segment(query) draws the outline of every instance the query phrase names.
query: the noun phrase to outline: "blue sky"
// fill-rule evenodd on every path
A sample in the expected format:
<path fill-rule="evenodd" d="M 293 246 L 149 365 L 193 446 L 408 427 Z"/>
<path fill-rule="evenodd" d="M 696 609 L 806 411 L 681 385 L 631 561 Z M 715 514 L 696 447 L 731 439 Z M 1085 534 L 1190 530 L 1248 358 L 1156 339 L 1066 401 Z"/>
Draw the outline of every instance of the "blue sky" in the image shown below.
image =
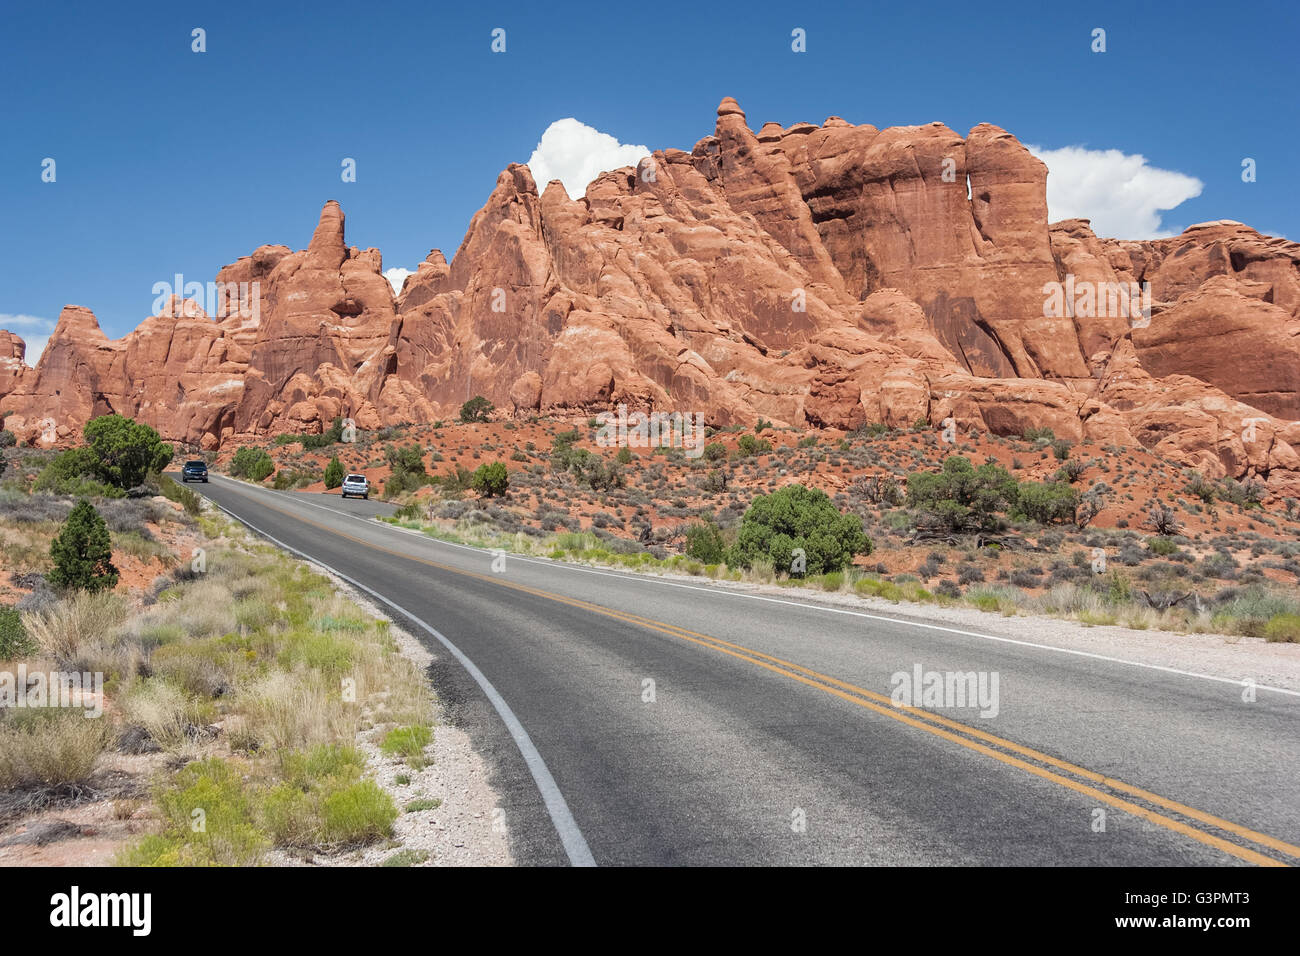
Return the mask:
<path fill-rule="evenodd" d="M 347 214 L 349 243 L 382 248 L 386 267 L 413 267 L 435 246 L 451 256 L 506 163 L 527 161 L 550 123 L 570 116 L 627 144 L 687 149 L 713 129 L 715 107 L 723 95 L 736 96 L 755 130 L 764 122 L 822 121 L 828 114 L 883 127 L 942 121 L 963 135 L 979 121 L 994 122 L 1045 151 L 1074 146 L 1145 156 L 1148 167 L 1200 180 L 1199 194 L 1160 214 L 1161 233 L 1219 217 L 1242 220 L 1266 232 L 1300 238 L 1295 52 L 1300 16 L 1296 3 L 971 3 L 861 4 L 775 3 L 536 4 L 326 3 L 7 3 L 0 17 L 0 129 L 0 324 L 36 340 L 68 302 L 90 307 L 111 336 L 122 336 L 151 312 L 153 284 L 179 273 L 200 282 L 262 243 L 305 247 L 322 203 L 338 198 Z M 1191 192 L 1156 171 L 1139 192 Z M 1102 206 L 1106 182 L 1076 193 L 1071 202 Z M 791 52 L 791 30 L 806 30 L 807 53 Z M 357 160 L 357 182 L 339 179 L 344 157 Z M 206 30 L 207 53 L 191 52 L 193 28 Z M 1106 29 L 1106 53 L 1091 52 L 1093 28 Z M 506 53 L 490 51 L 495 27 L 506 29 Z M 1257 182 L 1240 179 L 1245 156 L 1257 161 Z M 40 181 L 44 158 L 56 160 L 56 182 Z M 1131 209 L 1103 212 L 1128 222 Z"/>

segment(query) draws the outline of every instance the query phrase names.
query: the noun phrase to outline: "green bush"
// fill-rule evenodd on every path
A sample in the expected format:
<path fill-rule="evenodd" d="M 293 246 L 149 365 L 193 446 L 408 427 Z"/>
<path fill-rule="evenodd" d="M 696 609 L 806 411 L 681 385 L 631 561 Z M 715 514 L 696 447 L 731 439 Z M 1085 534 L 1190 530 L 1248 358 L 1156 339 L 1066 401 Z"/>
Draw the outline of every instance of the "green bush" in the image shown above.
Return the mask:
<path fill-rule="evenodd" d="M 326 488 L 331 490 L 340 487 L 344 478 L 344 470 L 338 456 L 333 456 L 324 471 L 324 484 Z"/>
<path fill-rule="evenodd" d="M 1166 537 L 1152 537 L 1147 540 L 1147 547 L 1150 552 L 1157 555 L 1167 556 L 1180 552 L 1177 544 L 1172 540 Z"/>
<path fill-rule="evenodd" d="M 1290 613 L 1276 614 L 1269 620 L 1264 629 L 1264 637 L 1271 642 L 1283 642 L 1300 643 L 1300 614 Z"/>
<path fill-rule="evenodd" d="M 27 633 L 22 621 L 20 612 L 10 607 L 0 607 L 0 661 L 15 660 L 29 656 L 36 651 L 37 645 L 33 638 Z"/>
<path fill-rule="evenodd" d="M 96 591 L 115 588 L 118 580 L 118 572 L 112 562 L 111 538 L 106 524 L 95 508 L 83 498 L 72 510 L 63 524 L 60 533 L 51 544 L 50 552 L 55 568 L 46 576 L 50 584 L 57 589 Z"/>
<path fill-rule="evenodd" d="M 147 425 L 119 415 L 113 414 L 92 419 L 83 427 L 83 434 L 94 463 L 94 476 L 104 483 L 123 490 L 139 486 L 150 472 L 161 472 L 172 459 L 173 449 L 171 445 L 164 444 L 155 430 Z"/>
<path fill-rule="evenodd" d="M 16 437 L 15 433 L 8 429 L 4 429 L 0 431 L 0 449 L 16 446 Z"/>
<path fill-rule="evenodd" d="M 170 784 L 159 790 L 158 798 L 167 826 L 163 838 L 170 837 L 170 843 L 156 843 L 152 847 L 162 858 L 147 862 L 180 865 L 245 865 L 257 863 L 268 842 L 254 822 L 254 806 L 245 790 L 240 773 L 231 764 L 215 757 L 192 763 L 180 770 Z M 146 860 L 131 860 L 142 864 Z"/>
<path fill-rule="evenodd" d="M 151 475 L 150 480 L 154 482 L 163 496 L 182 505 L 187 514 L 198 515 L 201 510 L 201 503 L 198 495 L 189 488 L 176 482 L 166 475 Z"/>
<path fill-rule="evenodd" d="M 126 493 L 121 489 L 104 483 L 97 478 L 97 461 L 90 448 L 83 446 L 61 452 L 42 469 L 32 486 L 33 492 L 48 492 L 54 494 L 87 497 L 121 497 Z"/>
<path fill-rule="evenodd" d="M 380 744 L 381 751 L 387 755 L 404 757 L 411 766 L 416 767 L 423 766 L 423 751 L 432 741 L 432 730 L 427 726 L 418 724 L 391 729 L 384 737 Z"/>
<path fill-rule="evenodd" d="M 1067 482 L 1054 481 L 1045 483 L 1025 482 L 1018 486 L 1015 506 L 1018 513 L 1042 524 L 1049 524 L 1069 521 L 1073 520 L 1078 497 L 1076 490 Z"/>
<path fill-rule="evenodd" d="M 945 459 L 941 471 L 913 473 L 908 478 L 907 504 L 921 510 L 934 521 L 952 531 L 961 532 L 984 530 L 993 526 L 995 513 L 1019 502 L 1018 485 L 1013 476 L 999 465 L 985 464 L 975 468 L 965 456 L 951 456 Z"/>
<path fill-rule="evenodd" d="M 499 497 L 505 493 L 509 485 L 508 470 L 502 462 L 494 462 L 481 465 L 474 473 L 472 480 L 472 489 L 484 498 Z"/>
<path fill-rule="evenodd" d="M 494 405 L 483 396 L 479 395 L 470 399 L 462 405 L 459 415 L 461 423 L 485 422 L 489 420 L 491 414 L 494 410 Z"/>
<path fill-rule="evenodd" d="M 724 558 L 725 544 L 720 530 L 715 524 L 702 522 L 691 525 L 685 532 L 686 543 L 685 554 L 707 565 L 721 563 Z"/>
<path fill-rule="evenodd" d="M 412 491 L 432 482 L 426 471 L 423 459 L 424 451 L 419 445 L 396 446 L 391 444 L 385 447 L 385 457 L 390 467 L 391 473 L 384 486 L 383 496 L 387 499 L 406 491 Z"/>
<path fill-rule="evenodd" d="M 769 495 L 758 495 L 743 517 L 737 543 L 726 552 L 727 564 L 751 568 L 756 560 L 769 559 L 779 571 L 792 569 L 795 548 L 802 548 L 806 558 L 805 573 L 812 575 L 844 570 L 857 554 L 870 554 L 873 549 L 872 540 L 865 535 L 860 518 L 839 513 L 824 492 L 797 484 L 791 484 Z"/>
<path fill-rule="evenodd" d="M 232 476 L 258 482 L 264 481 L 275 469 L 274 463 L 270 456 L 265 450 L 249 446 L 239 448 L 231 461 L 230 472 Z"/>
<path fill-rule="evenodd" d="M 625 487 L 626 479 L 619 462 L 606 462 L 598 456 L 589 454 L 582 458 L 580 463 L 575 464 L 573 469 L 579 480 L 594 490 L 604 490 Z"/>
<path fill-rule="evenodd" d="M 748 457 L 769 452 L 773 449 L 771 443 L 749 434 L 742 434 L 738 440 L 738 453 L 740 457 Z"/>
<path fill-rule="evenodd" d="M 369 842 L 391 835 L 393 824 L 399 813 L 391 797 L 372 780 L 362 780 L 331 792 L 322 800 L 322 836 L 328 843 L 353 844 Z"/>
<path fill-rule="evenodd" d="M 726 446 L 721 442 L 711 442 L 704 447 L 703 454 L 703 458 L 707 461 L 718 461 L 726 457 Z"/>
<path fill-rule="evenodd" d="M 336 417 L 330 428 L 318 434 L 298 433 L 294 434 L 284 433 L 276 436 L 275 443 L 279 445 L 297 442 L 302 444 L 304 450 L 312 450 L 336 444 L 342 440 L 343 430 L 343 417 Z"/>

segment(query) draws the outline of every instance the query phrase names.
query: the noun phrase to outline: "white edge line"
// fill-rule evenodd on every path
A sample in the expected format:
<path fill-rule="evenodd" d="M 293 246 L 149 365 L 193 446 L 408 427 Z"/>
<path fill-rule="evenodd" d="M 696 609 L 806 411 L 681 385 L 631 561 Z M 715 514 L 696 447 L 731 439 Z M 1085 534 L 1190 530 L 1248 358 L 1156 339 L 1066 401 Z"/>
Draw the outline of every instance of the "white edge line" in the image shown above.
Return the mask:
<path fill-rule="evenodd" d="M 565 562 L 534 558 L 511 553 L 511 559 L 573 571 L 704 592 L 714 595 L 755 600 L 797 607 L 802 609 L 853 616 L 873 620 L 972 637 L 1024 647 L 1070 655 L 1241 687 L 1247 686 L 1246 680 L 1205 674 L 1166 666 L 1129 660 L 1075 649 L 1037 643 L 900 618 L 811 603 L 750 594 L 719 587 L 705 587 L 666 580 L 656 576 L 583 567 Z M 449 547 L 489 555 L 487 550 L 444 540 L 417 531 L 332 509 L 300 499 L 291 499 L 329 513 L 352 518 L 372 527 L 385 527 Z M 1300 691 L 1252 682 L 1254 689 L 1300 698 Z"/>
<path fill-rule="evenodd" d="M 501 695 L 468 656 L 439 631 L 396 603 L 318 559 L 279 540 L 208 498 L 213 505 L 260 536 L 274 543 L 282 549 L 324 568 L 351 585 L 365 592 L 423 628 L 441 643 L 461 664 L 474 679 L 504 722 L 527 764 L 572 866 L 597 866 L 585 839 L 552 775 L 522 724 Z"/>

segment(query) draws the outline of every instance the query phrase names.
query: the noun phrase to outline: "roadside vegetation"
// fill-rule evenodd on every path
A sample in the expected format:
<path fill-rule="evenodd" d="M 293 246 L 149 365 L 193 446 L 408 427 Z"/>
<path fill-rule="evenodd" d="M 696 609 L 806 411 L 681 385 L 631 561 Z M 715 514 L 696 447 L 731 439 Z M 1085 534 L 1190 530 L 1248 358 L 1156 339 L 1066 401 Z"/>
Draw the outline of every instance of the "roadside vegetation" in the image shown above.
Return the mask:
<path fill-rule="evenodd" d="M 548 449 L 530 441 L 511 451 L 506 494 L 465 499 L 474 473 L 456 461 L 456 447 L 439 443 L 434 428 L 433 461 L 450 465 L 415 494 L 393 496 L 402 507 L 391 521 L 430 535 L 480 547 L 658 573 L 679 573 L 912 602 L 970 606 L 992 613 L 1049 615 L 1095 624 L 1298 640 L 1300 553 L 1295 502 L 1270 515 L 1261 505 L 1258 482 L 1208 481 L 1138 463 L 1144 452 L 1117 448 L 1083 449 L 1040 428 L 1010 439 L 987 436 L 940 446 L 926 421 L 902 431 L 872 424 L 838 439 L 780 429 L 715 429 L 696 459 L 671 448 L 593 450 L 594 428 L 553 428 Z M 1187 532 L 1189 522 L 1230 518 L 1271 532 L 1288 522 L 1293 534 Z M 489 443 L 471 453 L 487 457 L 501 446 Z M 838 492 L 818 490 L 841 474 Z"/>
<path fill-rule="evenodd" d="M 434 732 L 432 695 L 422 674 L 400 650 L 386 621 L 373 619 L 300 562 L 252 539 L 238 526 L 205 513 L 195 493 L 156 473 L 172 456 L 153 431 L 124 419 L 86 425 L 88 444 L 65 452 L 8 449 L 0 506 L 0 538 L 9 588 L 25 595 L 13 606 L 0 606 L 0 671 L 100 673 L 102 692 L 82 691 L 81 706 L 0 707 L 0 830 L 34 812 L 106 800 L 139 836 L 121 849 L 116 862 L 127 865 L 246 865 L 390 842 L 400 807 L 372 777 L 373 760 L 398 759 L 413 768 L 423 766 Z M 101 716 L 84 716 L 93 697 Z"/>

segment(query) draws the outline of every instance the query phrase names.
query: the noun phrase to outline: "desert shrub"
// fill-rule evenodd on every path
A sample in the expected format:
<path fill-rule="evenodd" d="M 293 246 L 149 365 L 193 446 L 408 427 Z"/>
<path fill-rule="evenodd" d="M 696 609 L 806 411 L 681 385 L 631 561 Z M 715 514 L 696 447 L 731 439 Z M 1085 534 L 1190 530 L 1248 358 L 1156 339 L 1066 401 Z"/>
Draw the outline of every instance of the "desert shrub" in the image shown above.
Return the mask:
<path fill-rule="evenodd" d="M 1062 466 L 1058 470 L 1056 474 L 1057 480 L 1066 481 L 1072 483 L 1079 479 L 1087 467 L 1086 463 L 1077 459 L 1072 459 L 1063 462 Z"/>
<path fill-rule="evenodd" d="M 707 444 L 704 448 L 702 456 L 706 461 L 718 461 L 726 458 L 726 446 L 721 442 L 712 442 Z"/>
<path fill-rule="evenodd" d="M 941 471 L 912 473 L 908 478 L 907 504 L 921 510 L 929 521 L 953 531 L 971 531 L 987 529 L 993 525 L 996 512 L 1018 502 L 1017 482 L 1003 467 L 986 463 L 975 468 L 965 456 L 949 456 L 944 462 Z"/>
<path fill-rule="evenodd" d="M 44 708 L 15 710 L 0 719 L 0 790 L 30 787 L 52 787 L 81 782 L 90 777 L 98 759 L 110 742 L 109 721 L 105 719 L 87 719 L 83 708 Z"/>
<path fill-rule="evenodd" d="M 47 576 L 47 580 L 55 589 L 95 591 L 115 588 L 118 580 L 118 571 L 113 564 L 110 534 L 104 520 L 90 503 L 84 499 L 75 506 L 62 526 L 60 533 L 51 544 L 50 554 L 55 566 Z"/>
<path fill-rule="evenodd" d="M 424 476 L 426 471 L 423 459 L 423 450 L 417 445 L 396 446 L 391 444 L 385 447 L 385 457 L 393 473 L 408 473 L 414 475 Z"/>
<path fill-rule="evenodd" d="M 472 486 L 474 491 L 484 498 L 498 497 L 505 494 L 509 485 L 509 478 L 506 466 L 499 461 L 481 465 L 474 473 L 472 480 Z"/>
<path fill-rule="evenodd" d="M 181 504 L 187 514 L 195 516 L 201 512 L 201 503 L 199 497 L 194 491 L 164 475 L 152 476 L 158 487 L 161 494 L 168 499 Z"/>
<path fill-rule="evenodd" d="M 271 486 L 277 490 L 283 490 L 304 487 L 318 480 L 316 472 L 305 469 L 291 469 L 281 468 L 276 473 Z"/>
<path fill-rule="evenodd" d="M 28 633 L 22 621 L 22 616 L 16 608 L 0 607 L 0 661 L 14 660 L 28 656 L 36 650 L 36 642 Z"/>
<path fill-rule="evenodd" d="M 589 455 L 579 464 L 575 464 L 573 469 L 579 480 L 594 490 L 601 491 L 624 487 L 627 481 L 621 466 L 617 461 L 607 462 L 595 455 Z"/>
<path fill-rule="evenodd" d="M 1190 471 L 1188 475 L 1188 480 L 1184 490 L 1188 493 L 1198 498 L 1206 505 L 1212 505 L 1218 495 L 1218 490 L 1214 483 L 1207 480 L 1198 471 Z"/>
<path fill-rule="evenodd" d="M 873 545 L 856 516 L 841 514 L 823 491 L 792 483 L 771 494 L 758 496 L 743 516 L 737 543 L 727 552 L 726 563 L 736 567 L 751 567 L 756 559 L 764 558 L 783 571 L 791 568 L 795 549 L 802 548 L 806 558 L 806 574 L 815 575 L 842 570 L 851 563 L 856 554 L 871 554 Z"/>
<path fill-rule="evenodd" d="M 23 619 L 26 630 L 41 652 L 56 661 L 61 666 L 66 667 L 81 661 L 98 646 L 107 641 L 125 618 L 126 610 L 122 600 L 110 591 L 75 593 L 39 612 L 28 613 Z"/>
<path fill-rule="evenodd" d="M 393 824 L 399 813 L 390 796 L 372 780 L 363 780 L 340 788 L 326 795 L 322 802 L 322 836 L 326 842 L 347 845 L 369 842 L 391 836 Z"/>
<path fill-rule="evenodd" d="M 1171 536 L 1178 534 L 1181 529 L 1181 524 L 1177 519 L 1176 514 L 1173 509 L 1164 503 L 1156 502 L 1151 505 L 1145 520 L 1146 525 L 1154 530 L 1160 535 Z"/>
<path fill-rule="evenodd" d="M 331 458 L 324 471 L 324 484 L 326 488 L 331 490 L 340 487 L 343 481 L 345 474 L 343 467 L 337 455 Z"/>
<path fill-rule="evenodd" d="M 716 494 L 726 492 L 730 476 L 724 467 L 710 469 L 700 480 L 700 489 L 707 494 Z"/>
<path fill-rule="evenodd" d="M 1018 486 L 1015 508 L 1018 513 L 1042 524 L 1049 524 L 1069 521 L 1074 518 L 1078 495 L 1074 488 L 1065 482 L 1051 482 L 1043 483 L 1025 482 Z"/>
<path fill-rule="evenodd" d="M 124 490 L 105 483 L 96 477 L 97 462 L 90 449 L 83 446 L 61 452 L 43 468 L 33 483 L 32 491 L 36 493 L 46 492 L 59 495 L 71 495 L 87 497 L 114 497 L 124 495 Z"/>
<path fill-rule="evenodd" d="M 893 476 L 887 475 L 859 476 L 851 485 L 849 491 L 850 495 L 878 505 L 897 506 L 905 501 L 905 493 Z"/>
<path fill-rule="evenodd" d="M 936 594 L 946 598 L 956 599 L 961 597 L 963 592 L 957 584 L 946 579 L 939 582 L 935 589 Z"/>
<path fill-rule="evenodd" d="M 1148 539 L 1147 545 L 1148 550 L 1154 554 L 1162 556 L 1168 556 L 1178 553 L 1179 549 L 1176 543 L 1167 537 L 1153 537 Z"/>
<path fill-rule="evenodd" d="M 459 416 L 461 423 L 485 422 L 489 420 L 495 406 L 483 396 L 479 395 L 470 399 L 461 406 Z"/>
<path fill-rule="evenodd" d="M 157 796 L 165 821 L 165 831 L 155 840 L 144 841 L 119 862 L 137 865 L 251 865 L 259 862 L 270 841 L 257 825 L 255 793 L 243 785 L 242 776 L 232 763 L 214 757 L 192 763 L 180 770 L 171 782 L 162 786 Z M 195 826 L 201 819 L 202 827 Z"/>
<path fill-rule="evenodd" d="M 422 448 L 416 445 L 398 446 L 390 444 L 385 449 L 385 456 L 392 472 L 384 484 L 383 497 L 389 499 L 403 492 L 417 489 L 434 481 L 426 474 Z M 468 486 L 470 481 L 468 470 L 457 469 L 457 472 L 465 471 L 466 479 L 460 490 Z"/>
<path fill-rule="evenodd" d="M 275 469 L 274 463 L 270 456 L 265 450 L 246 445 L 237 450 L 232 460 L 229 470 L 232 476 L 258 482 L 264 481 Z"/>
<path fill-rule="evenodd" d="M 313 450 L 329 446 L 343 441 L 344 423 L 342 417 L 336 417 L 333 421 L 331 427 L 317 434 L 305 433 L 283 433 L 275 437 L 275 444 L 280 445 L 297 442 L 301 444 L 305 450 Z"/>
<path fill-rule="evenodd" d="M 616 454 L 616 460 L 620 465 L 630 465 L 634 457 L 630 449 L 626 446 L 621 446 Z"/>
<path fill-rule="evenodd" d="M 1281 642 L 1300 643 L 1300 614 L 1294 613 L 1281 613 L 1270 618 L 1264 629 L 1264 637 L 1270 642 Z"/>
<path fill-rule="evenodd" d="M 1261 482 L 1251 479 L 1243 483 L 1231 478 L 1220 479 L 1219 488 L 1219 494 L 1225 500 L 1238 506 L 1247 508 L 1260 506 L 1266 490 Z"/>
<path fill-rule="evenodd" d="M 390 756 L 399 756 L 405 759 L 409 765 L 418 768 L 423 766 L 424 750 L 432 741 L 432 730 L 427 726 L 420 724 L 394 728 L 386 733 L 380 744 L 381 751 Z"/>
<path fill-rule="evenodd" d="M 1061 461 L 1066 461 L 1069 457 L 1072 446 L 1070 442 L 1064 439 L 1056 439 L 1051 442 L 1051 447 L 1056 458 Z"/>
<path fill-rule="evenodd" d="M 149 473 L 162 471 L 174 456 L 172 446 L 163 443 L 158 433 L 148 425 L 114 414 L 91 419 L 82 429 L 93 464 L 93 475 L 105 484 L 124 490 L 142 484 Z"/>
<path fill-rule="evenodd" d="M 723 561 L 725 545 L 721 532 L 716 525 L 706 522 L 699 522 L 688 527 L 685 532 L 685 552 L 688 556 L 705 564 L 717 564 Z"/>
<path fill-rule="evenodd" d="M 739 457 L 750 457 L 769 452 L 773 449 L 771 443 L 749 434 L 742 434 L 738 440 L 737 451 Z"/>

